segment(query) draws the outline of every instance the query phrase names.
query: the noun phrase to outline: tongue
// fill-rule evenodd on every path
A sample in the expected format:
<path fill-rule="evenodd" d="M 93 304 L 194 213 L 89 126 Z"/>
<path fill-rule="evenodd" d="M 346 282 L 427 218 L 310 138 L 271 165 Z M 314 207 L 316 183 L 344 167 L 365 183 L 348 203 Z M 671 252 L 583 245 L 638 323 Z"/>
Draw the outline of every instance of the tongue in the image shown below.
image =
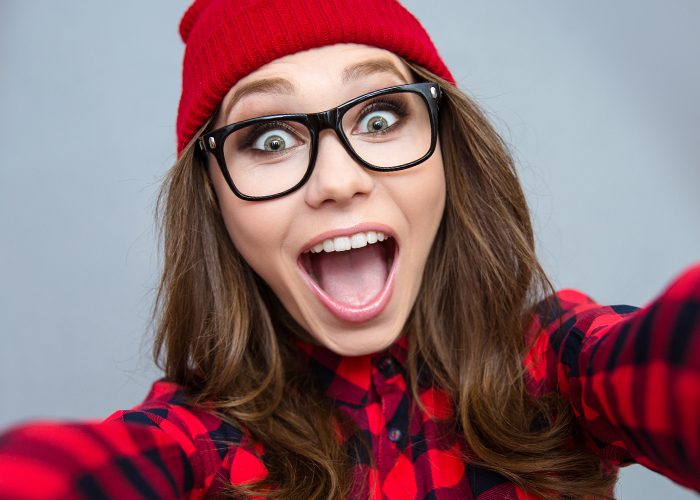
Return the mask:
<path fill-rule="evenodd" d="M 315 254 L 312 259 L 312 267 L 320 285 L 328 295 L 338 302 L 358 306 L 366 303 L 377 295 L 383 287 L 387 277 L 385 250 L 383 244 L 373 244 L 360 248 L 347 251 Z"/>

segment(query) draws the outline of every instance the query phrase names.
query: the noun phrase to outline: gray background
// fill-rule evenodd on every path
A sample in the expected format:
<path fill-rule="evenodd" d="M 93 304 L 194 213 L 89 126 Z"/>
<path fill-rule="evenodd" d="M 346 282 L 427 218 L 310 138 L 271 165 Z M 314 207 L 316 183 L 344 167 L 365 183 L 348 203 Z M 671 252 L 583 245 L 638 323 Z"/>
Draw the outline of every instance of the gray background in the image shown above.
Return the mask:
<path fill-rule="evenodd" d="M 0 427 L 33 418 L 98 418 L 139 403 L 158 374 L 149 359 L 148 317 L 159 267 L 151 212 L 159 181 L 174 160 L 174 120 L 179 93 L 182 46 L 175 29 L 188 1 L 63 2 L 4 0 L 0 4 L 0 307 Z M 462 2 L 411 0 L 404 3 L 422 20 L 460 84 L 484 106 L 513 149 L 534 214 L 540 255 L 557 286 L 581 288 L 602 302 L 642 304 L 653 298 L 684 267 L 700 258 L 700 142 L 697 137 L 700 126 L 700 29 L 700 4 L 697 0 L 592 2 L 486 0 Z M 637 465 L 623 470 L 619 498 L 697 498 L 694 494 Z"/>

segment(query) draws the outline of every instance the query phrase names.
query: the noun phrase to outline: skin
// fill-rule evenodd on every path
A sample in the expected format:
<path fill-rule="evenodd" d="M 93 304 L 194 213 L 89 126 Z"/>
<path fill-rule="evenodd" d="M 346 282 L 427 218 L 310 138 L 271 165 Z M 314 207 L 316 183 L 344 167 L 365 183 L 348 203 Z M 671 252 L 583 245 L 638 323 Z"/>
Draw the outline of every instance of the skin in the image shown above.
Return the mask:
<path fill-rule="evenodd" d="M 420 287 L 424 267 L 444 210 L 445 200 L 445 180 L 440 145 L 428 160 L 410 169 L 391 173 L 366 170 L 349 156 L 332 130 L 321 132 L 316 167 L 310 180 L 296 192 L 273 200 L 252 202 L 239 199 L 230 190 L 211 155 L 209 159 L 209 174 L 219 201 L 224 222 L 233 243 L 252 268 L 265 280 L 294 319 L 320 344 L 340 355 L 355 356 L 381 351 L 395 341 L 401 334 Z M 381 88 L 413 81 L 408 67 L 394 54 L 385 50 L 357 44 L 338 44 L 297 53 L 275 60 L 242 78 L 226 95 L 220 107 L 215 127 L 253 117 L 277 113 L 316 112 L 334 107 L 359 95 Z M 399 243 L 399 254 L 395 288 L 388 305 L 379 315 L 364 322 L 353 323 L 341 320 L 324 307 L 302 278 L 297 262 L 300 253 L 311 239 L 325 232 L 369 222 L 383 224 L 392 228 Z M 273 92 L 248 94 L 236 102 L 226 117 L 224 112 L 238 89 L 249 83 L 270 77 L 282 77 L 292 82 L 297 91 L 292 94 Z M 391 61 L 404 76 L 404 81 L 386 71 L 365 75 L 344 85 L 341 80 L 342 70 L 351 64 L 377 58 Z"/>

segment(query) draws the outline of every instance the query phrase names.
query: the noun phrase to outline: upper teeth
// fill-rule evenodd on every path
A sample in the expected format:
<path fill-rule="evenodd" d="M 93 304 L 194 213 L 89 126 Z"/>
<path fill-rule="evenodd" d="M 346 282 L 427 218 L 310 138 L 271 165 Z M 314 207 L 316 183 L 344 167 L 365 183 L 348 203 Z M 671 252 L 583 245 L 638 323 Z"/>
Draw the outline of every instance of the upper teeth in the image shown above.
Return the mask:
<path fill-rule="evenodd" d="M 346 251 L 351 249 L 364 247 L 369 244 L 373 244 L 379 241 L 383 241 L 388 238 L 384 233 L 377 231 L 368 231 L 353 234 L 349 236 L 341 236 L 324 240 L 313 247 L 309 251 L 313 253 L 319 253 L 323 251 L 328 252 L 334 252 Z"/>

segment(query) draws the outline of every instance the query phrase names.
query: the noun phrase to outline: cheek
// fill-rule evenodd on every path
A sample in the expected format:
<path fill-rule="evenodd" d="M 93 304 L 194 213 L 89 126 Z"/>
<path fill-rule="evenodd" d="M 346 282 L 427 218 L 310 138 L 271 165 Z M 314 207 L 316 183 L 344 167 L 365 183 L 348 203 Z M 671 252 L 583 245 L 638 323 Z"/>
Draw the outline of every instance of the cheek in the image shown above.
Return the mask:
<path fill-rule="evenodd" d="M 441 155 L 439 147 L 427 162 L 403 172 L 404 178 L 396 177 L 396 181 L 401 183 L 395 187 L 394 192 L 412 228 L 421 231 L 425 231 L 425 237 L 431 236 L 436 231 L 444 210 L 446 195 L 445 174 Z"/>
<path fill-rule="evenodd" d="M 434 162 L 430 166 L 430 170 L 426 173 L 424 181 L 424 197 L 430 213 L 428 216 L 434 221 L 439 221 L 442 217 L 444 209 L 446 196 L 446 190 L 444 166 L 439 148 L 434 155 Z"/>
<path fill-rule="evenodd" d="M 222 204 L 222 215 L 229 234 L 235 246 L 250 265 L 257 271 L 256 264 L 265 260 L 273 254 L 272 250 L 278 245 L 274 225 L 275 218 L 267 211 L 258 207 L 243 207 L 235 204 Z"/>
<path fill-rule="evenodd" d="M 261 276 L 265 279 L 279 265 L 280 251 L 289 222 L 284 216 L 291 211 L 284 207 L 280 207 L 282 200 L 272 200 L 268 202 L 247 202 L 236 197 L 230 190 L 224 179 L 220 174 L 212 176 L 224 224 L 235 247 L 250 266 Z"/>

